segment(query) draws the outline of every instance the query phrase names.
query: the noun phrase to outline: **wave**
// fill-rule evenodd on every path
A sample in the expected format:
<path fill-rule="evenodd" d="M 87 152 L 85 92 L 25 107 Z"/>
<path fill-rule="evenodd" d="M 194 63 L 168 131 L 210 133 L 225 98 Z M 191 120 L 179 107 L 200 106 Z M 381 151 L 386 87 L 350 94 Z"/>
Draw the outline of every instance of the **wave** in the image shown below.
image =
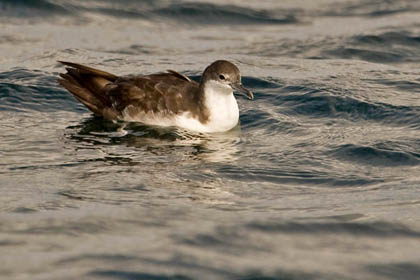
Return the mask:
<path fill-rule="evenodd" d="M 290 95 L 283 98 L 283 106 L 286 106 L 296 114 L 304 115 L 308 115 L 312 117 L 319 117 L 340 118 L 354 121 L 361 120 L 368 120 L 387 123 L 404 124 L 416 123 L 420 116 L 420 108 L 407 106 L 397 106 L 389 104 L 379 103 L 372 103 L 365 101 L 358 100 L 354 98 L 346 96 L 334 96 L 326 95 L 316 96 L 309 94 L 303 95 Z"/>
<path fill-rule="evenodd" d="M 320 13 L 324 16 L 335 16 L 344 17 L 342 16 L 352 17 L 356 16 L 363 17 L 376 17 L 392 15 L 403 13 L 411 12 L 420 10 L 419 2 L 415 0 L 397 1 L 369 0 L 371 1 L 361 1 L 357 2 L 351 1 L 347 1 L 341 4 L 335 5 L 333 9 Z"/>
<path fill-rule="evenodd" d="M 207 24 L 232 24 L 236 23 L 241 24 L 274 24 L 297 23 L 298 21 L 296 17 L 292 14 L 280 15 L 273 14 L 272 12 L 265 10 L 259 10 L 231 5 L 218 5 L 207 3 L 183 3 L 179 4 L 175 4 L 153 11 L 157 15 L 181 20 L 184 22 L 199 22 Z"/>
<path fill-rule="evenodd" d="M 312 59 L 348 59 L 359 60 L 377 63 L 407 63 L 420 61 L 420 36 L 402 30 L 399 32 L 395 31 L 376 34 L 363 34 L 347 37 L 325 37 L 315 40 L 313 39 L 300 41 L 298 40 L 287 40 L 263 42 L 249 47 L 247 54 L 274 57 L 289 57 Z"/>
<path fill-rule="evenodd" d="M 332 155 L 341 160 L 351 161 L 356 163 L 361 164 L 372 166 L 403 166 L 420 165 L 420 154 L 412 152 L 397 150 L 395 146 L 393 147 L 384 147 L 383 143 L 379 143 L 371 146 L 366 146 L 351 144 L 344 144 L 329 152 L 330 155 Z"/>
<path fill-rule="evenodd" d="M 58 16 L 77 17 L 81 17 L 87 20 L 92 20 L 89 14 L 92 14 L 124 19 L 134 19 L 154 21 L 174 21 L 185 24 L 215 25 L 226 24 L 288 24 L 300 22 L 292 11 L 287 11 L 279 10 L 275 11 L 249 8 L 230 4 L 197 3 L 173 1 L 134 1 L 130 0 L 114 2 L 110 1 L 95 1 L 90 3 L 85 1 L 72 1 L 70 4 L 65 1 L 57 1 L 51 2 L 47 0 L 23 1 L 25 0 L 2 0 L 0 3 L 0 15 L 5 17 L 34 18 L 39 17 L 42 21 L 45 17 L 52 18 Z"/>
<path fill-rule="evenodd" d="M 271 108 L 267 114 L 267 109 L 263 110 L 259 108 L 250 108 L 247 112 L 250 116 L 243 116 L 244 125 L 252 127 L 261 122 L 268 121 L 268 123 L 277 122 L 279 125 L 282 121 L 278 114 L 289 116 L 307 116 L 311 118 L 319 118 L 342 119 L 354 122 L 363 121 L 368 121 L 390 125 L 409 126 L 412 128 L 420 128 L 418 121 L 420 118 L 420 106 L 415 106 L 393 105 L 393 104 L 364 100 L 354 97 L 351 91 L 347 92 L 337 91 L 326 86 L 321 87 L 317 85 L 296 85 L 280 86 L 279 84 L 273 83 L 266 85 L 262 81 L 258 82 L 254 81 L 246 85 L 256 91 L 256 98 L 268 108 Z"/>
<path fill-rule="evenodd" d="M 68 15 L 72 15 L 72 11 L 64 5 L 59 4 L 55 2 L 51 2 L 47 0 L 33 0 L 29 1 L 23 0 L 0 0 L 0 15 L 3 17 L 15 17 L 24 18 L 43 17 L 47 17 Z"/>
<path fill-rule="evenodd" d="M 323 51 L 320 55 L 327 58 L 359 59 L 371 62 L 387 63 L 416 62 L 420 61 L 420 53 L 419 49 L 420 45 L 420 37 L 412 35 L 406 32 L 387 32 L 376 35 L 359 35 L 352 37 L 342 45 L 330 50 Z"/>
<path fill-rule="evenodd" d="M 317 185 L 332 186 L 340 186 L 344 187 L 351 186 L 359 186 L 370 185 L 383 182 L 381 179 L 358 176 L 349 174 L 345 176 L 342 174 L 334 174 L 329 171 L 331 170 L 326 171 L 314 170 L 296 170 L 290 167 L 287 167 L 284 163 L 269 168 L 265 165 L 264 168 L 254 167 L 249 167 L 245 168 L 238 166 L 224 166 L 218 169 L 217 171 L 220 175 L 237 181 L 254 182 L 269 182 L 277 184 Z"/>
<path fill-rule="evenodd" d="M 14 70 L 0 73 L 0 111 L 8 111 L 17 112 L 34 111 L 47 112 L 61 110 L 67 111 L 84 112 L 86 111 L 73 97 L 64 90 L 59 87 L 56 81 L 57 77 L 46 74 L 40 71 L 23 69 L 16 69 Z"/>

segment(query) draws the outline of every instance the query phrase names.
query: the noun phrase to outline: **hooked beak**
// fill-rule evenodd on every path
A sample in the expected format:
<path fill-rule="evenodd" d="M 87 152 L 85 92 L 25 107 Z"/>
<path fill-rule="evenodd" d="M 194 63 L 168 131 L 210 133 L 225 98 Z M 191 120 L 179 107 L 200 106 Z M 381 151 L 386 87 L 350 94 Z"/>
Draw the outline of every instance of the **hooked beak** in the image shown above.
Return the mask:
<path fill-rule="evenodd" d="M 254 95 L 252 91 L 249 90 L 244 87 L 243 86 L 241 83 L 233 83 L 232 86 L 232 88 L 244 94 L 251 100 L 255 99 L 254 98 Z"/>

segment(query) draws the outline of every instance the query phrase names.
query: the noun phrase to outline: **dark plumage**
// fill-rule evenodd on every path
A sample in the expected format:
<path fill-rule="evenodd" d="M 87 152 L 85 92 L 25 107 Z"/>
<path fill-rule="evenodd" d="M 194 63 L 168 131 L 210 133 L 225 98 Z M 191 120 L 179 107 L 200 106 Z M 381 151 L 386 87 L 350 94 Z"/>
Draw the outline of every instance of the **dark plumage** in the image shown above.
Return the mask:
<path fill-rule="evenodd" d="M 133 116 L 141 111 L 145 113 L 153 112 L 154 113 L 174 114 L 175 115 L 190 110 L 194 116 L 199 118 L 201 122 L 206 122 L 208 117 L 203 102 L 203 92 L 199 90 L 199 84 L 191 80 L 187 77 L 173 70 L 169 70 L 168 73 L 160 73 L 148 75 L 136 75 L 120 77 L 107 72 L 71 62 L 59 61 L 61 63 L 70 67 L 66 67 L 67 73 L 60 75 L 59 83 L 76 97 L 81 102 L 94 113 L 107 119 L 114 120 L 123 118 L 122 113 L 125 108 L 128 108 L 128 114 Z"/>
<path fill-rule="evenodd" d="M 189 129 L 205 132 L 213 132 L 229 130 L 237 124 L 239 116 L 238 106 L 233 94 L 233 89 L 241 91 L 251 99 L 253 98 L 253 93 L 242 86 L 240 73 L 238 68 L 230 62 L 223 60 L 218 60 L 209 65 L 203 73 L 200 83 L 191 80 L 187 77 L 172 70 L 162 73 L 143 75 L 117 76 L 107 72 L 71 62 L 59 61 L 66 66 L 67 73 L 61 74 L 58 82 L 78 99 L 82 103 L 95 114 L 110 120 L 139 121 L 148 124 L 154 124 L 168 126 L 179 126 Z"/>

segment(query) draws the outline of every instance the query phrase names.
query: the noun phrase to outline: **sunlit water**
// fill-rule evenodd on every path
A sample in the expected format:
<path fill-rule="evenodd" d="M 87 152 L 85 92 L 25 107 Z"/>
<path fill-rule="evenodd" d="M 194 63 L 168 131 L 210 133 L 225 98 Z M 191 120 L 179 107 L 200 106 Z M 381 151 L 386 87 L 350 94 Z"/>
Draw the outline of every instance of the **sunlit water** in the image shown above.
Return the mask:
<path fill-rule="evenodd" d="M 420 3 L 416 1 L 341 1 L 335 0 L 309 1 L 200 1 L 102 1 L 61 0 L 11 1 L 2 0 L 0 8 L 0 279 L 351 279 L 420 279 Z M 198 135 L 175 129 L 109 122 L 94 117 L 55 81 L 64 68 L 56 60 L 79 62 L 117 74 L 146 73 L 174 69 L 197 79 L 207 65 L 217 59 L 231 59 L 242 71 L 244 85 L 255 92 L 254 102 L 238 96 L 241 126 L 231 132 L 213 135 Z"/>

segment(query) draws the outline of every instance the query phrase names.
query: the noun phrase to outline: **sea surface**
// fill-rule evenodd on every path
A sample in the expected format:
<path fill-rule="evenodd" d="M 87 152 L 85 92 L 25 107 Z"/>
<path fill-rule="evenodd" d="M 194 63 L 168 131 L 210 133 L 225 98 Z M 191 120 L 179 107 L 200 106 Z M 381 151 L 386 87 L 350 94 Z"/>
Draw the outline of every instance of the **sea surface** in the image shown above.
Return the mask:
<path fill-rule="evenodd" d="M 192 279 L 265 280 L 362 280 L 420 279 L 420 0 L 299 0 L 267 1 L 99 0 L 0 0 L 0 279 L 93 279 L 188 280 Z M 94 116 L 57 83 L 57 76 L 66 70 L 56 60 L 78 62 L 119 75 L 138 73 L 148 74 L 168 69 L 176 70 L 198 80 L 204 68 L 216 59 L 227 59 L 239 66 L 243 76 L 243 84 L 255 92 L 255 101 L 237 95 L 241 113 L 240 126 L 227 133 L 200 135 L 173 128 L 150 127 L 137 123 L 113 123 Z"/>

